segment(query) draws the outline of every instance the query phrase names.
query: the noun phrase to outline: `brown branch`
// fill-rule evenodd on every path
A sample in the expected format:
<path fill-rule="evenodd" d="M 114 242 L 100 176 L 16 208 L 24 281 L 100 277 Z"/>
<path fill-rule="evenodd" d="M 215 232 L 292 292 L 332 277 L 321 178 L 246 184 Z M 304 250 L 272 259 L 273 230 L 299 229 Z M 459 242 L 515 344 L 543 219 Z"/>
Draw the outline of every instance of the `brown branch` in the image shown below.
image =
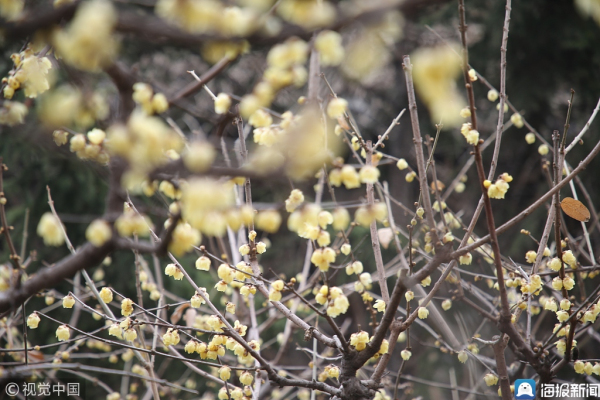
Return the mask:
<path fill-rule="evenodd" d="M 10 254 L 9 258 L 14 267 L 19 273 L 16 285 L 18 286 L 20 281 L 21 273 L 20 257 L 18 254 L 11 237 L 10 232 L 11 228 L 8 224 L 5 208 L 5 204 L 6 198 L 3 189 L 3 174 L 5 169 L 8 169 L 3 162 L 3 158 L 1 156 L 0 159 L 0 219 L 1 223 L 0 228 L 0 232 L 4 234 L 9 250 Z"/>
<path fill-rule="evenodd" d="M 119 111 L 117 115 L 117 119 L 122 122 L 125 122 L 135 107 L 135 104 L 132 97 L 133 93 L 133 86 L 137 81 L 136 77 L 120 62 L 116 62 L 105 68 L 104 71 L 111 79 L 119 92 L 120 100 L 119 107 Z"/>
<path fill-rule="evenodd" d="M 12 22 L 7 22 L 0 20 L 0 23 L 3 27 L 3 36 L 6 43 L 13 43 L 17 41 L 25 39 L 29 37 L 39 30 L 48 29 L 62 22 L 72 19 L 81 1 L 77 0 L 72 3 L 56 8 L 49 6 L 38 7 L 34 10 L 30 10 L 27 16 L 23 19 Z"/>
<path fill-rule="evenodd" d="M 176 104 L 182 99 L 198 91 L 199 90 L 210 81 L 220 74 L 225 68 L 231 64 L 235 60 L 228 57 L 224 57 L 207 71 L 200 76 L 198 80 L 190 83 L 182 89 L 175 94 L 169 101 L 170 104 Z"/>
<path fill-rule="evenodd" d="M 503 29 L 503 35 L 501 49 L 500 78 L 500 94 L 499 111 L 496 132 L 496 141 L 488 177 L 489 181 L 493 179 L 495 172 L 497 166 L 504 124 L 504 106 L 506 99 L 506 56 L 508 37 L 511 8 L 511 0 L 506 0 L 506 6 L 505 17 Z"/>
<path fill-rule="evenodd" d="M 434 257 L 422 268 L 411 276 L 402 277 L 397 280 L 384 314 L 379 325 L 375 331 L 373 337 L 365 349 L 357 354 L 352 363 L 357 370 L 370 358 L 378 351 L 385 336 L 394 320 L 397 309 L 404 294 L 408 289 L 422 281 L 426 277 L 430 275 L 439 265 L 450 260 L 450 256 L 452 249 L 451 243 L 442 246 L 438 246 Z"/>
<path fill-rule="evenodd" d="M 81 247 L 76 254 L 68 256 L 53 266 L 44 268 L 33 275 L 18 288 L 5 291 L 0 293 L 0 313 L 14 309 L 19 306 L 21 302 L 41 291 L 56 286 L 64 279 L 72 277 L 77 272 L 83 269 L 90 268 L 102 262 L 114 249 L 114 243 L 110 241 L 100 247 L 96 247 L 89 243 Z"/>
<path fill-rule="evenodd" d="M 496 362 L 497 371 L 500 382 L 501 394 L 503 400 L 511 400 L 512 396 L 510 386 L 510 382 L 505 358 L 504 351 L 507 345 L 508 337 L 505 335 L 503 335 L 492 345 Z"/>
<path fill-rule="evenodd" d="M 418 174 L 422 199 L 426 217 L 427 223 L 434 237 L 434 243 L 438 243 L 438 238 L 435 229 L 435 221 L 428 189 L 426 168 L 423 147 L 423 142 L 420 129 L 415 95 L 412 74 L 412 66 L 409 56 L 404 56 L 403 61 L 403 68 L 405 72 L 406 83 L 411 121 L 413 134 L 413 141 L 415 148 L 416 159 L 418 168 Z"/>
<path fill-rule="evenodd" d="M 501 234 L 522 221 L 534 211 L 547 201 L 559 190 L 566 185 L 588 166 L 593 159 L 600 153 L 600 140 L 588 155 L 574 170 L 555 186 L 524 210 L 507 222 L 496 229 L 496 234 Z M 452 258 L 456 258 L 471 251 L 480 247 L 484 244 L 490 242 L 490 236 L 489 234 L 467 246 L 461 248 L 457 250 L 452 254 Z"/>
<path fill-rule="evenodd" d="M 383 300 L 387 305 L 389 302 L 389 293 L 381 251 L 377 230 L 377 223 L 374 219 L 370 225 L 370 231 L 372 247 L 378 274 L 378 280 Z M 367 183 L 366 187 L 367 195 L 367 200 L 370 207 L 373 207 L 374 203 L 374 188 L 372 183 Z M 367 154 L 366 165 L 372 165 L 373 146 L 370 140 L 367 143 Z"/>

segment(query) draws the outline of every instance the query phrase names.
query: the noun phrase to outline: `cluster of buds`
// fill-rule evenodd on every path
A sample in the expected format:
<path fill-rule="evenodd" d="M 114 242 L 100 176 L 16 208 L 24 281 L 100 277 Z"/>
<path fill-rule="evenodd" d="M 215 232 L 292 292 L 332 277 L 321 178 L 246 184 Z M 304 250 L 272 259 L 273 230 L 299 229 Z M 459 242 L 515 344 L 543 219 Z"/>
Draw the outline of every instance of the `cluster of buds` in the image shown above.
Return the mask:
<path fill-rule="evenodd" d="M 282 297 L 281 291 L 282 292 L 285 286 L 284 282 L 281 280 L 275 280 L 271 285 L 271 290 L 269 294 L 269 300 L 272 301 L 280 301 Z"/>
<path fill-rule="evenodd" d="M 477 145 L 479 141 L 479 132 L 476 130 L 472 129 L 472 127 L 471 123 L 463 123 L 461 129 L 461 133 L 465 138 L 468 144 L 475 145 Z"/>
<path fill-rule="evenodd" d="M 163 336 L 163 341 L 165 345 L 165 346 L 176 345 L 180 342 L 180 338 L 178 332 L 172 328 L 168 328 L 166 333 Z"/>
<path fill-rule="evenodd" d="M 149 115 L 156 113 L 162 113 L 168 110 L 169 106 L 168 101 L 165 95 L 161 93 L 153 94 L 153 90 L 151 86 L 145 83 L 139 82 L 133 85 L 133 95 L 132 95 L 134 102 L 140 106 L 144 112 L 145 112 Z"/>
<path fill-rule="evenodd" d="M 561 339 L 556 342 L 555 341 L 556 349 L 557 353 L 561 356 L 564 356 L 566 351 L 566 341 L 563 339 Z M 572 343 L 572 348 L 575 348 L 577 345 L 577 340 L 573 340 Z"/>
<path fill-rule="evenodd" d="M 182 280 L 184 276 L 183 272 L 182 272 L 178 266 L 172 263 L 169 263 L 165 268 L 165 275 L 170 276 L 171 276 L 176 280 Z"/>
<path fill-rule="evenodd" d="M 553 279 L 551 283 L 553 289 L 559 291 L 563 289 L 563 288 L 567 290 L 568 291 L 573 289 L 575 283 L 574 279 L 570 276 L 566 275 L 564 279 L 562 279 L 558 276 Z"/>
<path fill-rule="evenodd" d="M 350 264 L 346 266 L 345 270 L 348 275 L 350 275 L 354 274 L 359 275 L 363 273 L 363 266 L 362 262 L 358 261 L 355 261 Z"/>
<path fill-rule="evenodd" d="M 591 362 L 584 362 L 581 360 L 577 360 L 574 364 L 574 369 L 576 373 L 580 374 L 593 375 L 591 374 L 600 375 L 600 364 L 596 362 L 593 366 Z"/>
<path fill-rule="evenodd" d="M 359 275 L 359 280 L 355 283 L 354 288 L 355 286 L 355 291 L 359 292 L 359 293 L 364 291 L 365 289 L 368 290 L 371 288 L 372 284 L 372 278 L 369 272 L 364 272 Z"/>
<path fill-rule="evenodd" d="M 358 207 L 355 213 L 355 221 L 360 225 L 364 227 L 370 226 L 372 222 L 376 220 L 382 222 L 384 222 L 387 217 L 387 208 L 385 203 L 378 202 L 370 206 L 362 206 Z"/>
<path fill-rule="evenodd" d="M 207 293 L 205 288 L 198 288 L 203 292 L 201 296 L 197 291 L 190 299 L 190 304 L 192 308 L 199 308 L 202 304 L 206 304 L 206 300 L 204 300 L 209 298 L 209 294 Z"/>
<path fill-rule="evenodd" d="M 367 344 L 370 340 L 369 334 L 365 331 L 359 331 L 361 332 L 354 333 L 351 335 L 350 340 L 350 344 L 355 347 L 356 351 L 361 351 L 365 349 Z"/>
<path fill-rule="evenodd" d="M 318 376 L 318 380 L 319 382 L 323 382 L 327 380 L 329 378 L 334 379 L 339 379 L 340 370 L 338 366 L 332 365 L 327 365 L 324 369 Z"/>
<path fill-rule="evenodd" d="M 506 173 L 504 173 L 496 180 L 495 184 L 488 180 L 485 180 L 483 184 L 486 189 L 489 197 L 495 199 L 504 199 L 506 193 L 509 187 L 508 183 L 509 183 L 513 180 L 512 176 Z"/>
<path fill-rule="evenodd" d="M 350 189 L 359 188 L 361 184 L 361 179 L 359 174 L 353 166 L 349 165 L 345 165 L 340 168 L 336 168 L 332 169 L 329 173 L 328 179 L 330 184 L 334 187 L 339 187 L 343 184 L 346 189 Z"/>
<path fill-rule="evenodd" d="M 336 254 L 334 250 L 329 247 L 322 248 L 316 249 L 313 253 L 311 257 L 311 262 L 317 266 L 320 270 L 324 272 L 328 271 L 331 263 L 335 262 Z"/>
<path fill-rule="evenodd" d="M 115 222 L 115 227 L 120 236 L 129 237 L 135 235 L 139 237 L 144 237 L 149 235 L 149 232 L 152 226 L 152 223 L 149 218 L 137 213 L 129 204 L 125 203 L 124 206 L 124 212 L 119 216 Z"/>
<path fill-rule="evenodd" d="M 2 79 L 2 84 L 6 84 L 3 94 L 5 99 L 11 99 L 14 95 L 15 91 L 22 88 L 26 97 L 35 98 L 40 94 L 48 90 L 50 86 L 48 79 L 48 74 L 53 65 L 47 57 L 40 57 L 36 56 L 31 48 L 27 47 L 25 50 L 18 54 L 12 54 L 11 58 L 14 64 L 14 69 L 10 71 L 9 76 Z"/>
<path fill-rule="evenodd" d="M 70 140 L 68 138 L 69 134 L 65 131 L 61 130 L 55 130 L 53 133 L 53 140 L 59 147 L 65 144 L 69 141 L 70 147 L 70 151 L 76 154 L 79 159 L 96 161 L 103 165 L 107 165 L 110 158 L 106 151 L 105 144 L 106 134 L 102 129 L 94 128 L 85 135 L 81 133 L 74 134 Z"/>
<path fill-rule="evenodd" d="M 288 198 L 285 202 L 286 210 L 291 213 L 292 212 L 296 210 L 304 201 L 304 196 L 301 190 L 297 189 L 293 189 L 290 194 Z"/>

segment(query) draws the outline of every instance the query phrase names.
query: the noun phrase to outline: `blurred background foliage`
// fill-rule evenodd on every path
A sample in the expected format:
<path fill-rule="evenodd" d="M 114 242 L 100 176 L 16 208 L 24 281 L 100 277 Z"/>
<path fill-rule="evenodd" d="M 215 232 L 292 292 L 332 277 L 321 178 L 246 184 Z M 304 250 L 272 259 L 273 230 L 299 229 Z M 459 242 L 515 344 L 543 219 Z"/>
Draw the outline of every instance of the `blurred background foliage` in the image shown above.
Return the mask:
<path fill-rule="evenodd" d="M 563 131 L 570 88 L 576 91 L 569 135 L 570 139 L 585 125 L 600 96 L 600 27 L 590 18 L 578 12 L 573 1 L 530 0 L 513 2 L 507 56 L 507 92 L 509 99 L 532 125 L 549 141 L 553 130 Z M 49 132 L 36 122 L 35 114 L 31 112 L 24 125 L 0 128 L 0 155 L 10 169 L 3 175 L 9 223 L 14 226 L 13 239 L 21 247 L 25 216 L 29 212 L 27 254 L 35 250 L 35 260 L 27 270 L 30 274 L 67 256 L 68 249 L 46 247 L 34 232 L 41 215 L 49 210 L 46 187 L 50 186 L 55 204 L 74 246 L 83 244 L 86 225 L 102 214 L 107 190 L 107 171 L 96 164 L 80 161 L 64 147 L 56 148 Z M 365 83 L 345 79 L 337 68 L 327 68 L 323 71 L 336 92 L 346 99 L 363 135 L 375 140 L 407 103 L 402 57 L 420 47 L 459 41 L 457 4 L 453 1 L 423 1 L 424 5 L 405 17 L 402 27 L 403 37 L 391 50 L 390 61 Z M 503 136 L 498 173 L 509 172 L 515 179 L 505 201 L 494 201 L 496 225 L 505 222 L 549 189 L 537 149 L 539 141 L 529 146 L 525 141 L 526 128 L 509 127 Z M 150 44 L 125 37 L 119 57 L 140 79 L 167 93 L 174 93 L 191 81 L 188 70 L 204 71 L 210 67 L 197 51 L 164 44 Z M 498 89 L 504 2 L 495 0 L 467 0 L 471 65 Z M 256 46 L 210 84 L 212 91 L 245 95 L 260 78 L 268 47 Z M 301 270 L 305 252 L 305 243 L 284 228 L 269 238 L 274 245 L 261 260 L 266 275 L 271 278 L 270 268 L 290 278 Z M 435 156 L 438 179 L 448 185 L 469 158 L 469 150 L 457 129 L 442 130 Z M 199 115 L 192 116 L 174 108 L 170 114 L 183 130 L 201 129 L 216 146 L 220 142 L 211 99 L 203 92 L 199 92 L 190 100 Z M 500 249 L 518 262 L 523 262 L 526 251 L 534 248 L 534 242 L 517 234 L 520 229 L 527 229 L 539 238 L 545 222 L 546 210 L 542 207 L 520 225 L 500 237 Z M 103 267 L 105 280 L 119 292 L 135 298 L 133 255 L 121 252 L 112 257 L 112 264 Z M 447 369 L 456 361 L 430 351 L 426 358 L 420 358 L 417 350 L 407 372 L 416 376 L 424 374 L 431 380 L 447 381 Z M 415 166 L 409 117 L 406 113 L 386 144 L 385 151 L 396 157 L 403 157 Z M 469 170 L 465 193 L 451 195 L 447 203 L 453 211 L 462 211 L 462 221 L 469 221 L 480 195 L 475 169 Z M 392 165 L 381 168 L 382 180 L 389 180 L 391 194 L 410 207 L 418 196 L 418 183 L 406 183 L 403 175 Z M 484 140 L 496 129 L 497 115 L 495 104 L 486 99 L 487 87 L 475 82 L 480 135 Z M 255 203 L 283 203 L 291 188 L 286 183 L 256 180 L 252 187 Z M 600 138 L 600 124 L 597 120 L 584 139 L 569 155 L 567 161 L 575 167 Z M 579 176 L 596 204 L 600 201 L 597 173 L 600 167 L 600 160 L 596 160 Z M 351 296 L 351 314 L 354 318 L 349 333 L 369 324 L 369 316 L 358 296 Z M 307 88 L 283 90 L 274 101 L 273 110 L 282 112 L 294 106 L 296 100 Z M 69 71 L 58 75 L 58 81 L 92 77 L 98 87 L 114 95 L 110 81 L 103 77 Z M 141 199 L 158 227 L 166 214 L 158 210 L 168 203 L 165 198 Z M 10 55 L 20 50 L 24 42 L 4 43 L 0 65 L 2 77 L 11 68 Z M 375 271 L 369 238 L 355 248 L 367 271 Z M 278 344 L 271 339 L 283 330 L 284 321 L 278 320 L 272 326 L 265 351 L 270 358 L 277 353 Z M 436 131 L 425 106 L 419 102 L 419 115 L 423 134 L 433 137 Z M 481 319 L 469 309 L 463 309 L 463 322 L 451 321 L 447 323 L 468 326 L 471 333 Z M 182 365 L 172 364 L 163 377 L 180 382 L 189 375 Z M 167 289 L 186 299 L 192 295 L 192 289 L 165 279 Z M 448 392 L 416 385 L 415 394 L 427 394 L 428 398 L 445 398 Z M 42 326 L 31 334 L 30 341 L 54 336 L 54 329 Z M 282 365 L 307 365 L 308 357 L 283 356 Z M 396 225 L 405 227 L 412 217 L 395 207 Z M 231 150 L 237 133 L 229 124 L 222 134 Z M 357 193 L 338 189 L 336 193 L 339 202 L 356 200 Z M 471 270 L 489 275 L 489 266 L 477 256 Z M 310 199 L 314 198 L 313 181 L 295 183 Z M 350 238 L 357 244 L 369 231 L 357 227 Z M 130 8 L 148 11 L 152 1 L 131 2 Z M 43 309 L 43 297 L 29 301 L 28 310 Z M 97 327 L 98 323 L 86 315 L 80 327 Z M 581 233 L 578 224 L 567 220 L 568 229 L 576 236 Z M 393 246 L 383 251 L 384 261 L 391 260 L 396 254 Z M 6 243 L 0 240 L 0 259 L 8 260 Z M 290 349 L 302 341 L 302 331 L 292 336 Z M 334 279 L 337 286 L 351 279 L 340 272 Z M 346 39 L 361 27 L 357 24 L 342 32 Z M 73 286 L 66 282 L 55 290 L 65 295 Z M 484 152 L 484 165 L 489 166 L 493 145 Z M 468 377 L 457 370 L 461 386 L 469 386 Z M 68 320 L 71 311 L 63 309 L 54 316 Z M 181 261 L 190 266 L 196 255 L 189 255 Z M 482 218 L 475 232 L 486 234 Z M 434 344 L 430 337 L 414 337 L 418 341 Z M 119 379 L 108 377 L 107 381 L 117 388 Z M 215 248 L 215 242 L 205 239 L 203 244 Z M 396 370 L 400 362 L 392 361 L 389 368 Z M 200 283 L 205 277 L 193 271 Z M 597 235 L 592 235 L 592 243 L 597 247 Z M 219 296 L 216 291 L 210 290 L 211 298 Z M 327 91 L 322 86 L 321 95 L 326 98 Z M 110 109 L 117 109 L 113 98 Z"/>

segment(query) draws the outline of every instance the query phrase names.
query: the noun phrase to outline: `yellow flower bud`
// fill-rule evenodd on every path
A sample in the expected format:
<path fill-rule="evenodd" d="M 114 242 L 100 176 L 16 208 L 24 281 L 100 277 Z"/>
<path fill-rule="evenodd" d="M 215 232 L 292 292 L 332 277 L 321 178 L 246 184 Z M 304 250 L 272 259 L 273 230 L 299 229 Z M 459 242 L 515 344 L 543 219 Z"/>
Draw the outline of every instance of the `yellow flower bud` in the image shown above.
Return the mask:
<path fill-rule="evenodd" d="M 402 158 L 398 160 L 396 165 L 399 170 L 403 170 L 407 168 L 408 168 L 408 164 L 406 160 L 403 158 Z"/>
<path fill-rule="evenodd" d="M 340 250 L 342 254 L 346 255 L 350 254 L 351 250 L 351 245 L 347 243 L 345 243 L 341 246 Z"/>
<path fill-rule="evenodd" d="M 403 360 L 408 361 L 412 355 L 412 353 L 408 350 L 405 349 L 401 351 L 401 356 Z"/>
<path fill-rule="evenodd" d="M 327 114 L 330 118 L 335 119 L 340 118 L 338 117 L 343 117 L 346 111 L 348 104 L 346 100 L 341 98 L 333 98 L 327 106 Z"/>
<path fill-rule="evenodd" d="M 205 256 L 202 256 L 197 259 L 195 263 L 196 269 L 204 271 L 208 271 L 210 270 L 211 262 L 209 258 Z"/>
<path fill-rule="evenodd" d="M 30 314 L 27 319 L 27 326 L 31 329 L 36 329 L 38 326 L 40 321 L 40 317 L 35 312 L 31 314 Z"/>
<path fill-rule="evenodd" d="M 448 310 L 452 307 L 452 303 L 450 299 L 447 299 L 443 301 L 441 305 L 443 310 L 447 311 Z"/>
<path fill-rule="evenodd" d="M 63 297 L 63 301 L 62 303 L 64 308 L 69 308 L 69 309 L 73 307 L 75 303 L 75 299 L 70 295 Z"/>
<path fill-rule="evenodd" d="M 377 310 L 379 312 L 385 312 L 386 306 L 385 302 L 381 300 L 377 300 L 373 306 L 373 308 Z"/>
<path fill-rule="evenodd" d="M 100 247 L 112 238 L 112 231 L 110 225 L 105 221 L 101 219 L 96 219 L 90 224 L 86 230 L 86 239 L 96 247 Z"/>
<path fill-rule="evenodd" d="M 222 366 L 219 370 L 219 375 L 222 380 L 226 381 L 230 379 L 231 375 L 231 368 L 227 366 Z"/>
<path fill-rule="evenodd" d="M 60 341 L 65 341 L 70 339 L 70 332 L 69 328 L 65 325 L 62 325 L 57 328 L 56 332 L 56 336 L 59 342 Z"/>
<path fill-rule="evenodd" d="M 513 124 L 516 128 L 522 128 L 524 124 L 521 114 L 516 113 L 512 115 L 510 119 Z"/>
<path fill-rule="evenodd" d="M 131 328 L 126 330 L 124 336 L 126 341 L 134 341 L 137 337 L 137 333 L 135 329 Z"/>
<path fill-rule="evenodd" d="M 122 315 L 126 317 L 132 314 L 134 310 L 133 306 L 133 302 L 130 298 L 126 298 L 122 300 L 121 305 L 121 311 Z"/>
<path fill-rule="evenodd" d="M 536 137 L 534 133 L 530 132 L 525 135 L 525 139 L 528 144 L 532 144 L 536 141 Z"/>
<path fill-rule="evenodd" d="M 498 377 L 494 374 L 490 373 L 488 373 L 483 378 L 487 386 L 491 386 L 496 385 L 498 381 Z"/>

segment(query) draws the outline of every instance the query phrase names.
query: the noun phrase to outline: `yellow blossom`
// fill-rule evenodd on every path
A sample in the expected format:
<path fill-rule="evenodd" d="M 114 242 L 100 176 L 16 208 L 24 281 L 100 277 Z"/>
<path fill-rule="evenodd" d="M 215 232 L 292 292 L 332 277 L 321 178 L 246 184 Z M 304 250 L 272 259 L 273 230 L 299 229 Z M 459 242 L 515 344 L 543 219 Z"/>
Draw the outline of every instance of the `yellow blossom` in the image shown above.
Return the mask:
<path fill-rule="evenodd" d="M 251 115 L 248 122 L 255 127 L 259 128 L 262 127 L 267 127 L 269 126 L 273 123 L 271 115 L 261 109 L 258 109 Z"/>
<path fill-rule="evenodd" d="M 577 261 L 571 250 L 567 250 L 562 253 L 562 260 L 572 268 L 575 269 L 577 266 Z"/>
<path fill-rule="evenodd" d="M 101 219 L 96 219 L 90 224 L 86 230 L 86 239 L 95 246 L 99 247 L 111 239 L 112 235 L 112 231 L 110 225 L 105 221 Z"/>
<path fill-rule="evenodd" d="M 444 125 L 450 127 L 461 123 L 459 112 L 463 107 L 464 101 L 457 90 L 455 80 L 461 72 L 461 62 L 454 52 L 453 45 L 449 46 L 440 46 L 433 48 L 422 48 L 416 51 L 411 57 L 414 64 L 413 73 L 415 88 L 420 97 L 425 103 L 429 109 L 432 120 L 436 123 L 442 121 Z"/>
<path fill-rule="evenodd" d="M 295 189 L 291 191 L 290 195 L 287 200 L 286 198 L 285 205 L 286 203 L 286 211 L 291 212 L 293 212 L 298 206 L 304 202 L 304 196 L 302 192 L 299 189 Z"/>
<path fill-rule="evenodd" d="M 361 331 L 357 333 L 353 333 L 350 338 L 350 344 L 355 347 L 356 351 L 361 351 L 365 349 L 366 348 L 366 344 L 370 341 L 369 335 L 366 331 Z"/>
<path fill-rule="evenodd" d="M 344 49 L 342 45 L 342 38 L 340 34 L 335 31 L 321 31 L 317 36 L 314 43 L 315 49 L 320 53 L 320 61 L 323 66 L 334 66 L 338 65 L 342 62 L 344 55 Z"/>
<path fill-rule="evenodd" d="M 380 312 L 385 312 L 386 306 L 385 302 L 384 302 L 381 300 L 377 300 L 373 306 L 373 308 Z"/>
<path fill-rule="evenodd" d="M 38 327 L 40 320 L 40 318 L 37 313 L 33 313 L 29 315 L 27 319 L 27 326 L 31 329 L 35 329 Z"/>
<path fill-rule="evenodd" d="M 373 184 L 377 182 L 379 177 L 380 173 L 377 167 L 370 165 L 366 165 L 361 168 L 361 169 L 359 173 L 359 177 L 361 182 L 364 183 L 369 183 Z"/>
<path fill-rule="evenodd" d="M 346 111 L 348 106 L 348 102 L 344 99 L 340 98 L 334 98 L 328 103 L 327 108 L 327 114 L 330 118 L 335 119 L 343 117 Z"/>
<path fill-rule="evenodd" d="M 452 303 L 450 299 L 445 299 L 442 303 L 441 305 L 443 310 L 447 311 L 448 310 L 452 307 Z"/>
<path fill-rule="evenodd" d="M 536 141 L 536 137 L 534 133 L 530 132 L 525 135 L 525 139 L 528 144 L 532 144 Z"/>
<path fill-rule="evenodd" d="M 58 341 L 65 341 L 70 339 L 70 329 L 65 325 L 60 325 L 56 331 L 56 336 L 58 339 Z"/>
<path fill-rule="evenodd" d="M 28 110 L 27 106 L 22 103 L 14 101 L 4 101 L 0 110 L 0 124 L 5 124 L 10 126 L 14 126 L 18 124 L 22 124 L 26 115 L 28 114 Z M 5 90 L 10 87 L 6 86 Z"/>
<path fill-rule="evenodd" d="M 258 254 L 262 254 L 266 252 L 267 245 L 263 242 L 261 241 L 256 244 L 256 251 Z"/>
<path fill-rule="evenodd" d="M 407 361 L 411 358 L 412 354 L 409 350 L 405 349 L 401 351 L 401 356 L 403 360 Z"/>
<path fill-rule="evenodd" d="M 75 299 L 70 295 L 63 297 L 63 301 L 62 303 L 64 308 L 69 308 L 69 309 L 73 307 L 75 303 Z"/>
<path fill-rule="evenodd" d="M 406 182 L 411 183 L 417 176 L 416 172 L 412 171 L 408 173 L 407 173 L 405 177 Z"/>
<path fill-rule="evenodd" d="M 461 265 L 470 265 L 472 261 L 473 258 L 471 253 L 467 253 L 459 257 L 459 261 Z"/>
<path fill-rule="evenodd" d="M 133 302 L 130 298 L 126 298 L 122 300 L 121 305 L 121 311 L 122 315 L 126 317 L 132 314 L 134 310 L 133 306 Z"/>
<path fill-rule="evenodd" d="M 221 379 L 225 381 L 229 380 L 229 379 L 231 375 L 231 368 L 227 366 L 221 366 L 223 367 L 219 368 L 219 375 Z"/>
<path fill-rule="evenodd" d="M 173 232 L 172 238 L 167 248 L 176 256 L 180 256 L 192 250 L 194 246 L 198 246 L 201 241 L 201 235 L 199 231 L 193 228 L 187 223 L 179 223 Z"/>
<path fill-rule="evenodd" d="M 563 286 L 567 291 L 574 289 L 573 288 L 575 283 L 572 277 L 567 276 L 562 280 Z"/>
<path fill-rule="evenodd" d="M 332 225 L 334 230 L 343 230 L 347 228 L 350 222 L 350 215 L 346 209 L 339 207 L 334 210 L 332 214 L 333 218 L 333 225 Z"/>
<path fill-rule="evenodd" d="M 266 210 L 258 213 L 255 223 L 257 228 L 269 233 L 273 233 L 277 232 L 281 223 L 282 219 L 280 213 L 276 210 Z"/>
<path fill-rule="evenodd" d="M 53 37 L 53 42 L 57 52 L 61 55 L 66 62 L 78 68 L 91 71 L 95 71 L 104 66 L 110 64 L 117 54 L 118 43 L 112 34 L 117 21 L 117 14 L 111 2 L 98 0 L 83 3 L 77 10 L 75 16 L 66 29 L 62 29 L 56 32 Z"/>
<path fill-rule="evenodd" d="M 360 187 L 360 175 L 356 172 L 355 168 L 349 165 L 344 165 L 341 170 L 341 179 L 344 185 L 348 189 L 356 188 Z"/>
<path fill-rule="evenodd" d="M 468 72 L 469 78 L 472 82 L 477 80 L 478 79 L 476 71 L 474 69 L 470 69 Z"/>
<path fill-rule="evenodd" d="M 61 230 L 61 224 L 59 220 L 50 212 L 46 212 L 42 217 L 37 227 L 37 234 L 43 238 L 45 245 L 52 246 L 60 246 L 65 242 L 65 238 L 62 229 L 64 229 L 64 225 Z"/>
<path fill-rule="evenodd" d="M 524 124 L 521 114 L 516 113 L 512 115 L 510 119 L 513 124 L 516 128 L 522 128 Z"/>
<path fill-rule="evenodd" d="M 212 145 L 206 141 L 197 140 L 192 142 L 183 154 L 183 161 L 185 166 L 192 172 L 204 172 L 211 166 L 214 161 L 216 156 L 216 152 Z"/>
<path fill-rule="evenodd" d="M 204 271 L 209 271 L 210 269 L 211 262 L 209 258 L 205 256 L 202 256 L 197 259 L 195 263 L 196 269 Z"/>
<path fill-rule="evenodd" d="M 35 98 L 39 94 L 43 93 L 50 88 L 47 75 L 52 67 L 51 63 L 47 57 L 39 58 L 32 54 L 26 57 L 25 57 L 21 64 L 20 72 L 22 73 L 22 84 L 24 91 L 25 97 Z"/>
<path fill-rule="evenodd" d="M 215 113 L 220 114 L 224 114 L 228 112 L 228 111 L 231 106 L 231 100 L 230 96 L 224 93 L 219 93 L 214 100 Z"/>
<path fill-rule="evenodd" d="M 163 341 L 165 345 L 165 346 L 176 345 L 179 343 L 180 339 L 179 335 L 177 331 L 172 329 L 173 328 L 168 328 L 167 332 L 163 335 Z"/>
<path fill-rule="evenodd" d="M 345 243 L 341 246 L 340 250 L 342 254 L 346 255 L 350 254 L 351 250 L 351 245 L 347 243 Z"/>
<path fill-rule="evenodd" d="M 483 378 L 487 386 L 492 386 L 497 384 L 498 382 L 498 378 L 495 374 L 491 373 L 487 373 Z"/>

